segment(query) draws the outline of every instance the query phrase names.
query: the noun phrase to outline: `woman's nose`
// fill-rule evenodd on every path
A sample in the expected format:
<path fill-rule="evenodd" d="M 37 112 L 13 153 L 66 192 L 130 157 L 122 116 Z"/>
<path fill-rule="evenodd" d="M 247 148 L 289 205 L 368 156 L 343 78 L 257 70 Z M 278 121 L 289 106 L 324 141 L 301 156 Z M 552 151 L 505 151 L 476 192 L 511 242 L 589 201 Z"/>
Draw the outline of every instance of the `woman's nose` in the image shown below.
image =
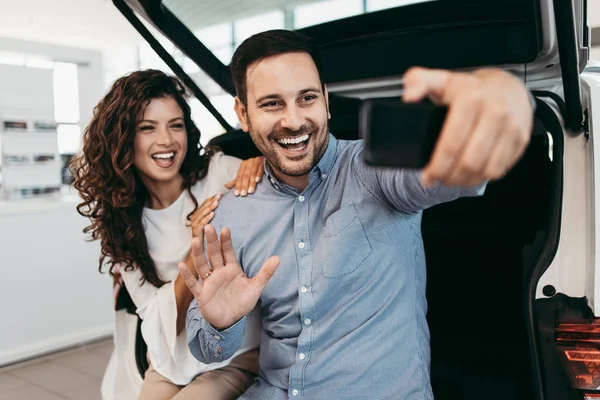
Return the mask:
<path fill-rule="evenodd" d="M 173 144 L 173 138 L 168 128 L 161 128 L 163 129 L 159 129 L 157 143 L 158 144 L 164 146 L 169 146 Z"/>

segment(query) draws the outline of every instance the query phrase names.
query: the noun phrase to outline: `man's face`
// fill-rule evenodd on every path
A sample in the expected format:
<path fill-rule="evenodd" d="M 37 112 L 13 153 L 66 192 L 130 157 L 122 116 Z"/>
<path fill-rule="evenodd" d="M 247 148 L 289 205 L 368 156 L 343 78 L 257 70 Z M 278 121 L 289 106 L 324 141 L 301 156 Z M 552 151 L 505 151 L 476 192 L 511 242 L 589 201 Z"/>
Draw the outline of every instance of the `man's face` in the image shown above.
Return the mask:
<path fill-rule="evenodd" d="M 276 171 L 288 176 L 299 177 L 307 174 L 318 162 L 326 149 L 328 141 L 328 113 L 327 94 L 323 92 L 317 69 L 309 53 L 297 52 L 270 57 L 259 61 L 249 66 L 246 73 L 247 83 L 247 106 L 243 105 L 240 99 L 236 98 L 236 111 L 243 130 L 249 132 L 256 146 Z"/>

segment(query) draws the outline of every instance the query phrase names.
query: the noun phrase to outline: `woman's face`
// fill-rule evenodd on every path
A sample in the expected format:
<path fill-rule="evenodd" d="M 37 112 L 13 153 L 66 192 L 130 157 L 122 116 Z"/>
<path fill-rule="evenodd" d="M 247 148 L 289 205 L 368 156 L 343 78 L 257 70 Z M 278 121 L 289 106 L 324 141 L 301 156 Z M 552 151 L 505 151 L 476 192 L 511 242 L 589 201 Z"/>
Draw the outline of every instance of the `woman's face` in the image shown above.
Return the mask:
<path fill-rule="evenodd" d="M 134 141 L 134 165 L 144 182 L 148 184 L 152 182 L 159 183 L 164 183 L 180 178 L 179 171 L 186 155 L 187 145 L 187 134 L 184 121 L 183 111 L 172 97 L 152 99 L 144 111 L 143 119 L 138 122 Z"/>

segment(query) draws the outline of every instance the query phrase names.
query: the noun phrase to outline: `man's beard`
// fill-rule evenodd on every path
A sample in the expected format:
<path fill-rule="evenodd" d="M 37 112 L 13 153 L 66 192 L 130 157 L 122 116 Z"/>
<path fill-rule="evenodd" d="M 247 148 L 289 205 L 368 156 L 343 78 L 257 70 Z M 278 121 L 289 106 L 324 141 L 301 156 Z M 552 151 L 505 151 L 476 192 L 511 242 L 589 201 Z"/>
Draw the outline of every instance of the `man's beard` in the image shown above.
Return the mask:
<path fill-rule="evenodd" d="M 252 135 L 255 143 L 267 160 L 272 168 L 287 176 L 296 177 L 307 175 L 319 161 L 324 153 L 328 142 L 328 121 L 320 127 L 310 121 L 296 130 L 291 130 L 286 128 L 276 129 L 267 135 L 266 140 L 261 134 Z M 310 146 L 308 154 L 298 156 L 297 160 L 292 157 L 285 157 L 277 150 L 275 146 L 280 146 L 276 140 L 285 137 L 298 137 L 309 134 L 309 142 L 306 146 Z M 252 134 L 252 126 L 248 119 L 249 130 Z M 317 144 L 316 140 L 322 140 Z M 288 164 L 293 163 L 293 165 Z"/>

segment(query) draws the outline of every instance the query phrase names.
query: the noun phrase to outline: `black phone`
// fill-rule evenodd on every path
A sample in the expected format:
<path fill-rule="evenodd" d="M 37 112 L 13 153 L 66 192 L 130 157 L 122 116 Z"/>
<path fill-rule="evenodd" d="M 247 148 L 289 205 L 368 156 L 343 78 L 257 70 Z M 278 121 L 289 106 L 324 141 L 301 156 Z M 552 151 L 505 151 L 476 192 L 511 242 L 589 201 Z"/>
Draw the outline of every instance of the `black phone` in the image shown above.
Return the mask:
<path fill-rule="evenodd" d="M 427 100 L 420 103 L 409 104 L 404 102 L 399 98 L 377 98 L 365 100 L 361 105 L 359 112 L 359 133 L 365 144 L 364 159 L 367 165 L 419 169 L 424 168 L 429 161 L 442 128 L 447 112 L 447 107 L 438 106 Z"/>

